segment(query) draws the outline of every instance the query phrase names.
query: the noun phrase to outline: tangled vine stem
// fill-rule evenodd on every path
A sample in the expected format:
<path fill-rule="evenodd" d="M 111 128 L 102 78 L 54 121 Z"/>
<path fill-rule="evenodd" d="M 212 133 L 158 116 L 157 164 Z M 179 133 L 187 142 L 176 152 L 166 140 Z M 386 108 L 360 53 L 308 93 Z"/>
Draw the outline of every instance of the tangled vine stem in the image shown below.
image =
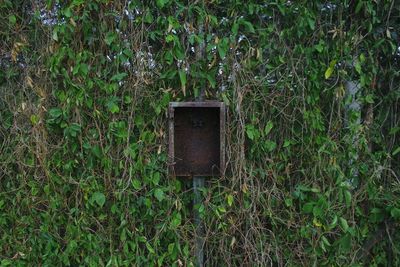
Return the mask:
<path fill-rule="evenodd" d="M 399 225 L 400 211 L 399 83 L 400 67 L 400 8 L 396 1 L 208 1 L 159 0 L 155 1 L 80 1 L 5 0 L 0 3 L 0 266 L 59 266 L 190 266 L 194 264 L 195 223 L 193 219 L 193 208 L 204 221 L 204 262 L 206 266 L 345 266 L 367 263 L 373 266 L 400 266 L 400 234 L 393 230 Z M 167 110 L 169 101 L 194 100 L 197 96 L 225 102 L 228 108 L 226 131 L 226 176 L 209 179 L 200 191 L 203 203 L 193 206 L 192 181 L 169 177 L 167 173 Z M 357 92 L 345 94 L 348 83 L 357 84 Z M 349 109 L 352 103 L 360 103 L 357 109 Z"/>

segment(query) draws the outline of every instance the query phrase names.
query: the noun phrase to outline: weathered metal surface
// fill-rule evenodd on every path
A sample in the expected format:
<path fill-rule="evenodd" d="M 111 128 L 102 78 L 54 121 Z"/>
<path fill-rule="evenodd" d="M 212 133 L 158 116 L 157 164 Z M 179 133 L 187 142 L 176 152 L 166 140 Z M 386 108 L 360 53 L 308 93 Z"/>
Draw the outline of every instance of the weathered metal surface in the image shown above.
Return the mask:
<path fill-rule="evenodd" d="M 225 131 L 225 107 L 223 103 L 219 102 L 171 102 L 169 108 L 169 114 L 170 118 L 169 125 L 169 146 L 170 168 L 171 173 L 176 176 L 184 176 L 188 177 L 195 176 L 220 176 L 225 166 L 225 159 L 224 155 L 225 145 L 224 135 Z"/>

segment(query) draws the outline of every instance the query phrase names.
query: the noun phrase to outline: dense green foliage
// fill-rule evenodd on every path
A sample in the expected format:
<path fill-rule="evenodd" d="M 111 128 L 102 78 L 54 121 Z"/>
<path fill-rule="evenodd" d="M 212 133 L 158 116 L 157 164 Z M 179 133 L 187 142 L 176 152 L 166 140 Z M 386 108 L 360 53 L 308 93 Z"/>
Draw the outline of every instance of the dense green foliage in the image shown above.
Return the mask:
<path fill-rule="evenodd" d="M 359 266 L 366 263 L 372 266 L 400 266 L 400 231 L 395 231 L 400 219 L 400 78 L 400 3 L 394 0 L 276 1 L 191 1 L 169 0 L 142 1 L 73 0 L 69 1 L 3 0 L 0 4 L 0 266 L 190 266 L 193 261 L 193 209 L 198 209 L 206 222 L 206 266 Z M 226 176 L 211 179 L 203 190 L 204 204 L 192 207 L 191 182 L 167 176 L 167 107 L 169 101 L 193 100 L 205 88 L 205 98 L 224 100 L 228 107 Z M 358 83 L 360 88 L 354 100 L 346 91 L 347 81 Z M 361 111 L 348 109 L 353 100 L 361 105 Z M 202 46 L 205 54 L 199 57 Z"/>

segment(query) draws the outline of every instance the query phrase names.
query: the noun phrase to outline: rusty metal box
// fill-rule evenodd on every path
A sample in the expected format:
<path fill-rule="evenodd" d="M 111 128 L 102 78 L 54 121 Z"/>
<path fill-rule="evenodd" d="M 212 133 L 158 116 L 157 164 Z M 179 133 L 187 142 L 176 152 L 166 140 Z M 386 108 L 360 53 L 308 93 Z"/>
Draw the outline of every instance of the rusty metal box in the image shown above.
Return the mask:
<path fill-rule="evenodd" d="M 169 105 L 169 146 L 170 174 L 177 176 L 189 177 L 196 176 L 220 176 L 224 170 L 225 162 L 225 137 L 225 106 L 223 102 L 209 101 L 204 102 L 171 102 Z"/>

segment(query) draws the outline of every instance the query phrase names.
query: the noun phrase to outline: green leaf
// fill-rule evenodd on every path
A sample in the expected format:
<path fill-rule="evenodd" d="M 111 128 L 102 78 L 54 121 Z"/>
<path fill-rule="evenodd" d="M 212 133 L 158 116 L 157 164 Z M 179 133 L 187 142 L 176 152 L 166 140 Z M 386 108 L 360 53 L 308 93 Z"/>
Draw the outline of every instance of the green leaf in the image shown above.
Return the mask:
<path fill-rule="evenodd" d="M 103 207 L 104 203 L 105 205 L 106 198 L 104 194 L 100 192 L 95 192 L 92 196 L 91 198 L 92 202 L 92 203 L 96 203 L 99 207 Z"/>
<path fill-rule="evenodd" d="M 155 172 L 152 176 L 152 181 L 154 185 L 158 185 L 160 180 L 160 174 L 159 172 Z"/>
<path fill-rule="evenodd" d="M 137 179 L 133 179 L 132 182 L 132 186 L 133 186 L 135 190 L 140 190 L 142 186 L 141 187 L 141 182 Z"/>
<path fill-rule="evenodd" d="M 100 159 L 102 155 L 102 151 L 100 146 L 98 145 L 94 145 L 91 150 L 92 154 L 96 157 Z"/>
<path fill-rule="evenodd" d="M 351 206 L 351 194 L 349 190 L 345 190 L 347 191 L 344 191 L 345 200 L 346 202 L 346 206 L 347 208 Z"/>
<path fill-rule="evenodd" d="M 186 76 L 186 72 L 183 70 L 179 70 L 179 76 L 181 84 L 181 88 L 184 95 L 186 95 L 186 81 L 187 83 Z"/>
<path fill-rule="evenodd" d="M 340 217 L 339 220 L 341 227 L 344 232 L 347 232 L 349 227 L 348 224 L 347 220 L 342 217 Z"/>
<path fill-rule="evenodd" d="M 303 211 L 303 212 L 307 213 L 311 213 L 313 212 L 313 208 L 315 204 L 314 202 L 309 202 L 305 204 L 302 209 Z"/>
<path fill-rule="evenodd" d="M 154 18 L 150 11 L 147 11 L 144 17 L 143 21 L 146 23 L 152 23 L 154 19 Z"/>
<path fill-rule="evenodd" d="M 151 254 L 155 254 L 155 250 L 153 249 L 149 242 L 146 242 L 146 247 Z"/>
<path fill-rule="evenodd" d="M 324 214 L 324 210 L 320 207 L 318 206 L 314 206 L 313 210 L 313 214 L 315 217 L 322 218 Z"/>
<path fill-rule="evenodd" d="M 127 56 L 128 58 L 132 58 L 133 56 L 133 52 L 129 49 L 124 49 L 123 52 L 123 54 Z"/>
<path fill-rule="evenodd" d="M 314 187 L 310 189 L 310 191 L 316 193 L 320 193 L 320 189 L 318 187 Z M 320 198 L 320 200 L 323 200 L 323 198 Z"/>
<path fill-rule="evenodd" d="M 169 51 L 165 52 L 164 56 L 165 62 L 169 65 L 171 65 L 173 62 L 173 56 L 172 52 L 168 50 Z"/>
<path fill-rule="evenodd" d="M 163 199 L 164 201 L 165 196 L 164 198 L 164 193 L 161 189 L 157 188 L 156 190 L 155 188 L 154 195 L 155 196 L 157 200 L 161 202 Z"/>
<path fill-rule="evenodd" d="M 124 79 L 124 78 L 128 76 L 128 74 L 124 72 L 120 73 L 118 73 L 114 75 L 111 77 L 110 81 L 120 81 Z"/>
<path fill-rule="evenodd" d="M 170 34 L 168 34 L 165 39 L 167 43 L 169 43 L 175 41 L 176 37 L 174 35 Z"/>
<path fill-rule="evenodd" d="M 345 252 L 349 252 L 351 248 L 351 236 L 349 234 L 345 234 L 341 239 L 339 239 L 340 248 Z"/>
<path fill-rule="evenodd" d="M 72 6 L 79 6 L 85 3 L 86 0 L 73 0 L 72 2 Z"/>
<path fill-rule="evenodd" d="M 247 22 L 249 21 L 242 20 L 241 23 L 242 24 L 245 26 L 246 30 L 250 32 L 251 33 L 255 33 L 255 30 L 252 24 L 253 23 Z"/>
<path fill-rule="evenodd" d="M 183 60 L 185 58 L 185 54 L 183 49 L 180 44 L 179 45 L 175 45 L 173 49 L 174 54 L 177 59 L 179 60 Z M 178 40 L 177 42 L 179 42 Z"/>
<path fill-rule="evenodd" d="M 106 106 L 108 109 L 112 114 L 119 113 L 120 109 L 117 103 L 118 103 L 118 98 L 116 97 L 112 97 L 106 102 Z"/>
<path fill-rule="evenodd" d="M 400 209 L 398 208 L 392 208 L 390 212 L 391 216 L 395 219 L 398 220 L 396 219 L 400 219 Z"/>
<path fill-rule="evenodd" d="M 264 145 L 266 149 L 268 152 L 272 152 L 276 147 L 277 146 L 276 142 L 270 140 L 266 140 L 264 143 Z"/>
<path fill-rule="evenodd" d="M 166 71 L 162 73 L 161 72 L 160 79 L 171 79 L 175 78 L 175 77 L 177 73 L 177 71 L 175 70 L 168 70 Z"/>
<path fill-rule="evenodd" d="M 66 17 L 69 18 L 73 15 L 72 14 L 71 8 L 65 8 L 63 12 Z"/>
<path fill-rule="evenodd" d="M 268 121 L 265 127 L 264 132 L 265 135 L 268 135 L 273 127 L 273 123 L 272 121 Z"/>
<path fill-rule="evenodd" d="M 359 0 L 357 6 L 356 4 L 355 13 L 358 14 L 359 13 L 364 4 L 364 1 L 360 0 Z"/>
<path fill-rule="evenodd" d="M 174 229 L 175 228 L 181 224 L 181 222 L 182 218 L 180 213 L 178 212 L 176 212 L 173 216 L 172 218 L 171 225 Z"/>
<path fill-rule="evenodd" d="M 75 123 L 71 123 L 66 129 L 65 127 L 64 134 L 67 135 L 68 135 L 72 137 L 76 137 L 81 131 L 81 126 L 79 124 Z"/>
<path fill-rule="evenodd" d="M 62 110 L 59 108 L 51 108 L 48 113 L 50 117 L 50 118 L 55 119 L 60 118 L 63 114 Z"/>
<path fill-rule="evenodd" d="M 112 32 L 109 32 L 106 34 L 105 41 L 107 45 L 111 45 L 114 40 L 116 40 L 117 36 L 116 33 Z"/>
<path fill-rule="evenodd" d="M 222 93 L 221 95 L 224 103 L 225 103 L 226 106 L 229 106 L 230 104 L 230 102 L 226 94 L 227 93 Z"/>
<path fill-rule="evenodd" d="M 332 221 L 328 226 L 329 229 L 334 229 L 332 228 L 336 227 L 338 218 L 337 215 L 334 215 L 334 217 Z"/>
<path fill-rule="evenodd" d="M 55 41 L 58 41 L 58 33 L 57 29 L 59 28 L 55 28 L 53 31 L 52 35 L 52 39 Z"/>
<path fill-rule="evenodd" d="M 254 140 L 255 136 L 256 129 L 255 128 L 253 125 L 246 125 L 246 133 L 249 139 Z"/>
<path fill-rule="evenodd" d="M 307 18 L 308 25 L 309 25 L 312 30 L 315 30 L 315 20 L 311 18 Z"/>
<path fill-rule="evenodd" d="M 120 236 L 120 239 L 123 243 L 126 239 L 126 229 L 124 228 L 123 227 L 122 232 Z"/>
<path fill-rule="evenodd" d="M 370 220 L 375 223 L 383 221 L 385 217 L 384 211 L 382 209 L 378 208 L 372 208 L 372 209 L 369 216 Z"/>
<path fill-rule="evenodd" d="M 284 201 L 286 206 L 288 207 L 292 207 L 293 205 L 293 199 L 291 198 L 285 198 L 285 200 Z"/>
<path fill-rule="evenodd" d="M 400 151 L 400 146 L 398 147 L 392 152 L 392 156 L 393 156 L 397 155 Z"/>
<path fill-rule="evenodd" d="M 1 267 L 5 266 L 3 267 L 7 266 L 11 266 L 15 264 L 16 263 L 11 260 L 7 259 L 3 259 L 2 261 L 1 259 L 0 265 Z"/>
<path fill-rule="evenodd" d="M 400 127 L 396 126 L 398 127 L 395 127 L 391 128 L 389 134 L 392 135 L 397 134 L 395 133 L 400 132 Z"/>
<path fill-rule="evenodd" d="M 365 55 L 363 54 L 365 53 L 361 53 L 359 57 L 361 63 L 364 63 L 366 59 Z"/>
<path fill-rule="evenodd" d="M 315 45 L 315 49 L 320 53 L 322 53 L 324 49 L 325 43 L 322 39 L 321 39 L 317 45 Z"/>
<path fill-rule="evenodd" d="M 222 213 L 226 213 L 226 210 L 224 206 L 219 206 L 218 209 L 218 211 Z"/>
<path fill-rule="evenodd" d="M 285 140 L 283 146 L 283 148 L 289 147 L 292 143 L 290 140 Z"/>
<path fill-rule="evenodd" d="M 175 245 L 175 243 L 170 243 L 168 246 L 168 253 L 171 255 L 173 253 Z"/>
<path fill-rule="evenodd" d="M 17 20 L 15 15 L 9 15 L 8 20 L 9 20 L 9 24 L 12 26 L 14 26 L 16 24 L 16 20 Z"/>
<path fill-rule="evenodd" d="M 225 58 L 227 52 L 229 48 L 229 39 L 225 37 L 221 40 L 220 40 L 217 46 L 217 48 L 219 55 L 221 59 Z"/>
<path fill-rule="evenodd" d="M 355 69 L 359 75 L 360 73 L 361 75 L 362 70 L 360 61 L 357 61 L 355 64 Z"/>
<path fill-rule="evenodd" d="M 157 7 L 162 8 L 170 1 L 168 0 L 156 0 L 156 3 Z"/>
<path fill-rule="evenodd" d="M 373 104 L 374 102 L 373 96 L 374 95 L 370 94 L 365 97 L 365 101 L 370 104 Z"/>
<path fill-rule="evenodd" d="M 216 86 L 216 81 L 214 75 L 210 74 L 207 74 L 206 77 L 210 84 L 212 88 L 215 88 Z"/>
<path fill-rule="evenodd" d="M 236 21 L 233 25 L 231 30 L 234 35 L 237 35 L 238 33 L 239 25 Z"/>
<path fill-rule="evenodd" d="M 198 210 L 200 214 L 204 213 L 205 209 L 205 208 L 204 204 L 200 204 L 198 207 Z"/>
<path fill-rule="evenodd" d="M 331 246 L 330 242 L 328 240 L 325 236 L 322 236 L 321 238 L 324 244 L 328 246 Z"/>
<path fill-rule="evenodd" d="M 79 68 L 82 74 L 85 76 L 88 74 L 89 70 L 89 66 L 87 64 L 83 63 L 81 63 Z"/>
<path fill-rule="evenodd" d="M 132 102 L 132 97 L 127 95 L 125 96 L 124 97 L 124 104 L 131 104 Z"/>

